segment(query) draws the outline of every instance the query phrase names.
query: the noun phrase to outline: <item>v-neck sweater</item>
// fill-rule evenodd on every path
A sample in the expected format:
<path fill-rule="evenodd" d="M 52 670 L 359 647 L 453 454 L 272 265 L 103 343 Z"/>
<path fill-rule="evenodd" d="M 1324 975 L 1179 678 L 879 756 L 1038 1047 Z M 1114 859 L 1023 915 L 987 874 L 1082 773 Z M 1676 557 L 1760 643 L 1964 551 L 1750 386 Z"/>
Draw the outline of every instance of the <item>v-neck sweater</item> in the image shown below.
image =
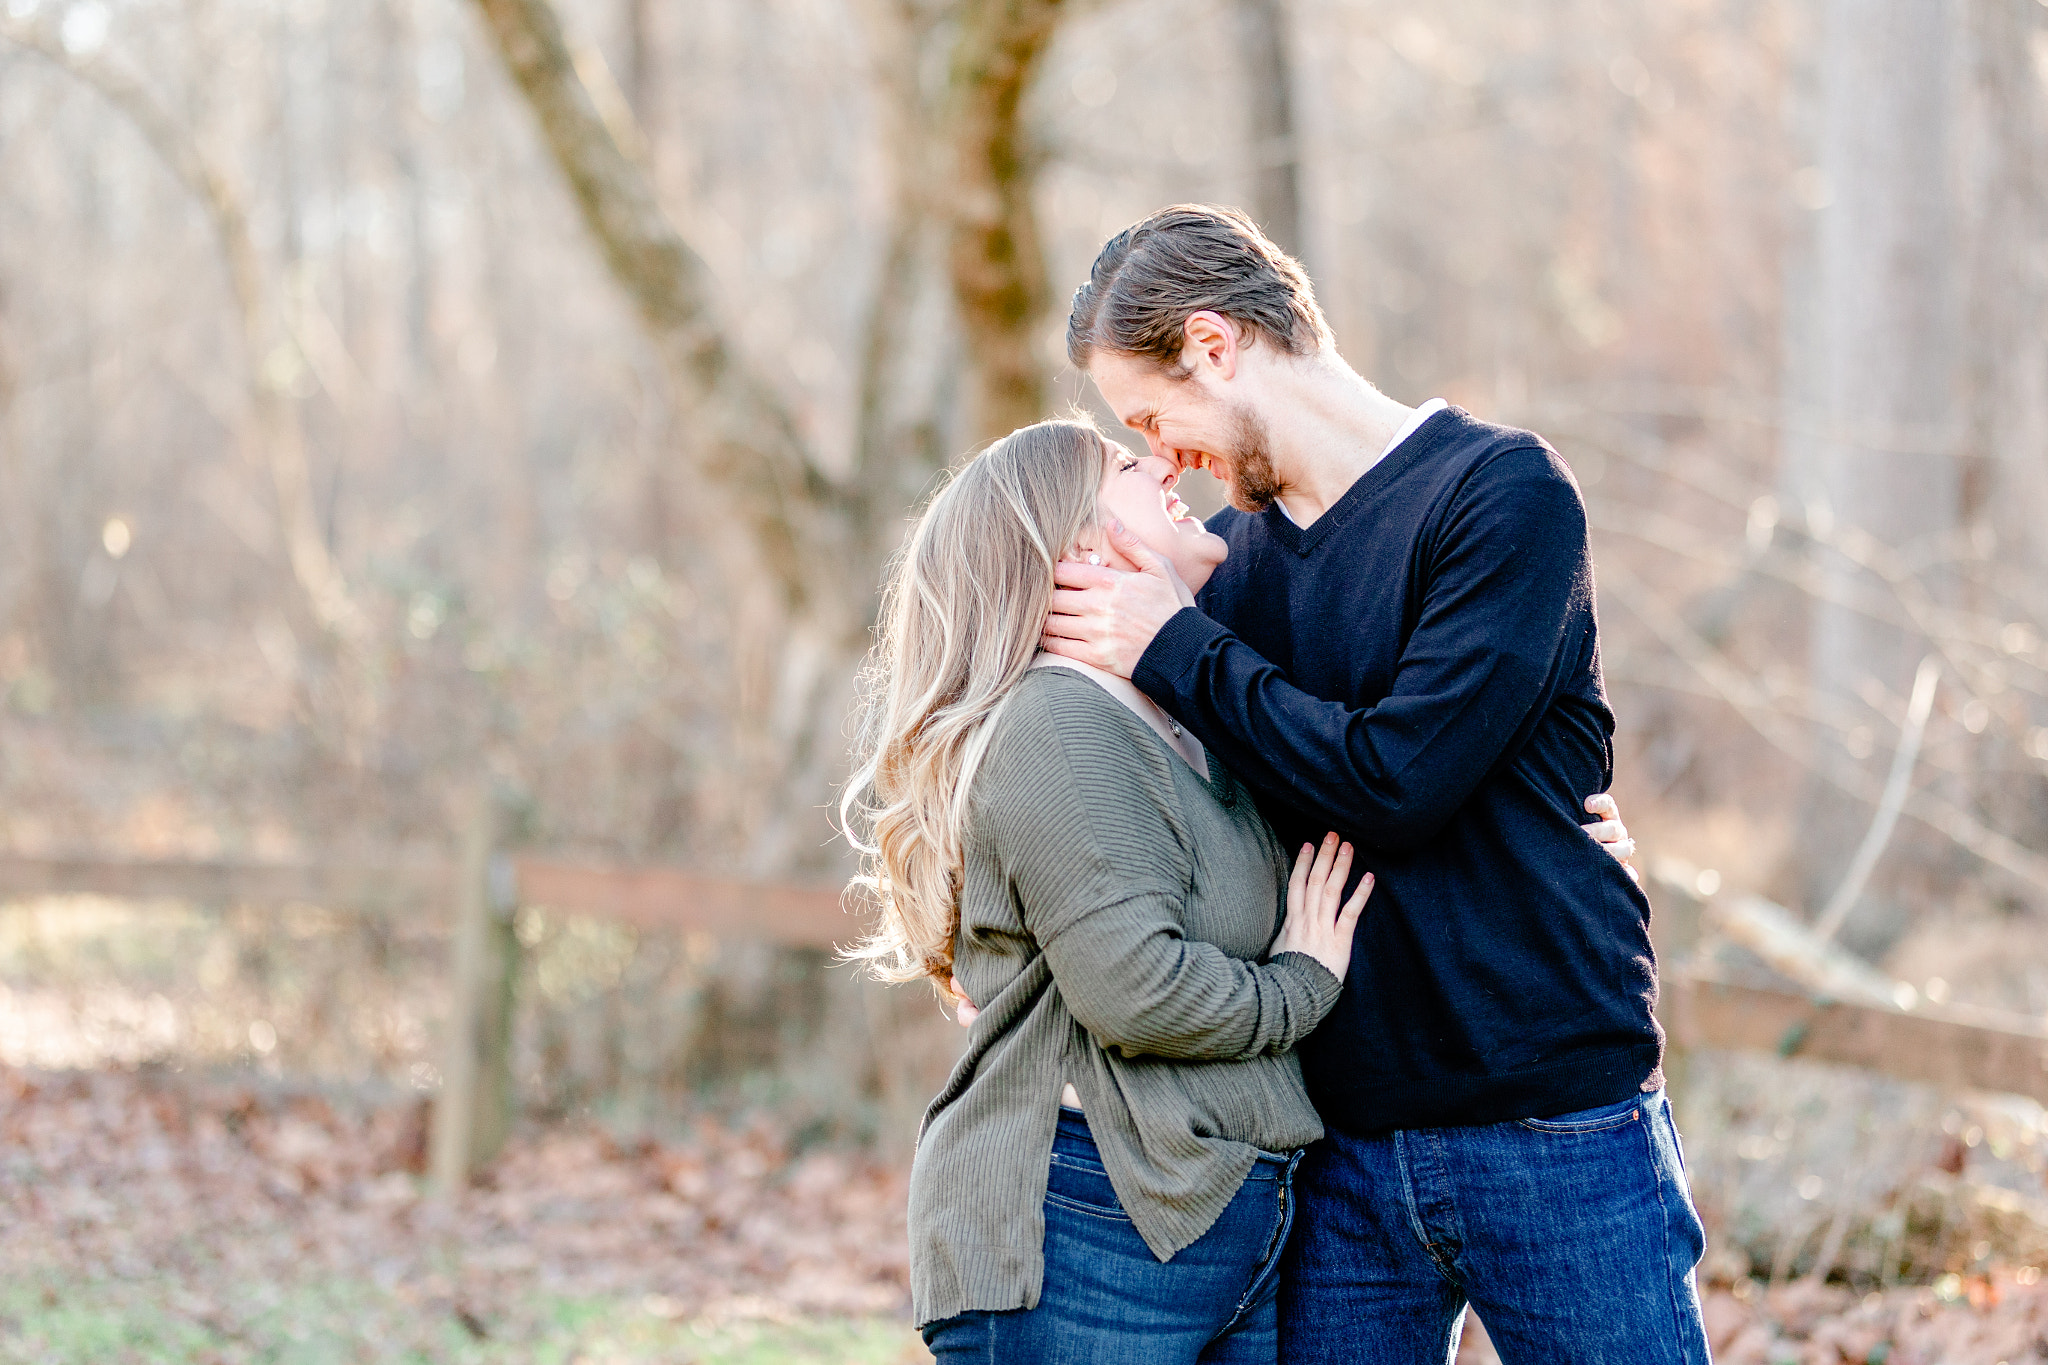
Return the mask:
<path fill-rule="evenodd" d="M 1166 1262 L 1205 1233 L 1235 1195 L 1260 1152 L 1298 1149 L 1323 1135 L 1292 1050 L 1338 1000 L 1338 979 L 1313 958 L 1289 951 L 1264 960 L 1283 920 L 1288 861 L 1249 796 L 1211 755 L 1206 781 L 1120 701 L 1081 673 L 1051 667 L 1027 672 L 998 718 L 965 821 L 955 973 L 978 1010 L 965 1054 L 925 1116 L 912 1169 L 909 1208 L 912 1298 L 919 1326 L 966 1311 L 1035 1307 L 1041 1294 L 1047 1176 L 1062 1084 L 1074 1084 L 1119 1204 L 1155 1257 Z"/>
<path fill-rule="evenodd" d="M 1351 1133 L 1493 1122 L 1562 1113 L 1618 1100 L 1655 1080 L 1662 1052 L 1647 898 L 1580 826 L 1583 799 L 1611 782 L 1613 715 L 1601 683 L 1593 572 L 1583 503 L 1566 464 L 1534 433 L 1482 423 L 1456 407 L 1434 414 L 1304 530 L 1274 507 L 1255 515 L 1228 508 L 1208 522 L 1230 550 L 1196 601 L 1169 621 L 1140 659 L 1133 680 L 1242 777 L 1288 848 L 1338 830 L 1362 849 L 1355 875 L 1377 874 L 1339 1006 L 1301 1050 L 1306 1079 L 1325 1123 Z"/>

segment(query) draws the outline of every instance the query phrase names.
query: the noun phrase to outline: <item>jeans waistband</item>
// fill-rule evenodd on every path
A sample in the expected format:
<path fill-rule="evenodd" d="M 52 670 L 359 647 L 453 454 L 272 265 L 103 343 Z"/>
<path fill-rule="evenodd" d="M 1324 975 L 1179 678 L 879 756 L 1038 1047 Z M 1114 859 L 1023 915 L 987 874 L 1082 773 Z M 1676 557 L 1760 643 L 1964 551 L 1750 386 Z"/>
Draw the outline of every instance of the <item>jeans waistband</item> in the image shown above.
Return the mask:
<path fill-rule="evenodd" d="M 1053 1150 L 1099 1161 L 1099 1153 L 1083 1111 L 1062 1105 L 1059 1110 Z M 1277 1180 L 1289 1173 L 1300 1154 L 1299 1150 L 1280 1153 L 1257 1149 L 1257 1157 L 1246 1179 Z"/>

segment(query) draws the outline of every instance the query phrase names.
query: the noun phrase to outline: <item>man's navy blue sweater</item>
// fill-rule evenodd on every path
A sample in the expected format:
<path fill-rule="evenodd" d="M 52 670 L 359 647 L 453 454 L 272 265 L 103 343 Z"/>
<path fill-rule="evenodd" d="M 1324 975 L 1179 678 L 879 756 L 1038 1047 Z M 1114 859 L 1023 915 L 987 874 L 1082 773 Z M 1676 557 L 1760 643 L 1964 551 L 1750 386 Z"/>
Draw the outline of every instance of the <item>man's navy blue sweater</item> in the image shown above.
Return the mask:
<path fill-rule="evenodd" d="M 1433 415 L 1304 530 L 1276 506 L 1254 516 L 1226 508 L 1208 523 L 1230 549 L 1197 601 L 1170 620 L 1139 661 L 1134 681 L 1212 748 L 1248 786 L 1290 850 L 1334 828 L 1360 846 L 1361 862 L 1377 875 L 1340 1004 L 1301 1050 L 1310 1092 L 1327 1122 L 1350 1133 L 1495 1122 L 1570 1112 L 1625 1099 L 1659 1070 L 1662 1044 L 1646 897 L 1581 827 L 1583 799 L 1610 784 L 1613 721 L 1600 674 L 1591 559 L 1583 504 L 1566 464 L 1535 434 L 1482 423 L 1455 407 Z"/>

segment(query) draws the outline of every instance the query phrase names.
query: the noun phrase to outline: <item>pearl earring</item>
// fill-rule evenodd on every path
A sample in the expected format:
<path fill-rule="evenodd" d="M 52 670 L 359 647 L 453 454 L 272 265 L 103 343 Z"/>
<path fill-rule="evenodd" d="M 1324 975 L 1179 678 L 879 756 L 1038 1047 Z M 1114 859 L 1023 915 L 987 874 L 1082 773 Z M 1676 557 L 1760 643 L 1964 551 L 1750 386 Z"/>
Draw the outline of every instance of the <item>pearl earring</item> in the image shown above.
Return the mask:
<path fill-rule="evenodd" d="M 1099 553 L 1091 552 L 1088 555 L 1088 562 L 1092 565 L 1099 565 L 1103 562 Z"/>

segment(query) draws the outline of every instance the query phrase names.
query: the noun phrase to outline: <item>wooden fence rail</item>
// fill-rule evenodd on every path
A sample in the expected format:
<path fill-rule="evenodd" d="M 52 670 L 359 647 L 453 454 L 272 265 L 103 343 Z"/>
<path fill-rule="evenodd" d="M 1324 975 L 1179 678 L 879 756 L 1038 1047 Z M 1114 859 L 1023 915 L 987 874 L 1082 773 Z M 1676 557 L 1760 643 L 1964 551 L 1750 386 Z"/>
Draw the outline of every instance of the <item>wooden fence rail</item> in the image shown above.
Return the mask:
<path fill-rule="evenodd" d="M 672 929 L 822 948 L 851 939 L 860 927 L 833 888 L 757 884 L 662 867 L 589 865 L 498 849 L 494 814 L 478 816 L 456 861 L 403 863 L 272 863 L 0 857 L 0 901 L 69 893 L 249 906 L 307 904 L 384 913 L 410 913 L 437 906 L 450 915 L 454 946 L 452 1011 L 433 1145 L 436 1182 L 452 1189 L 494 1154 L 509 1124 L 513 1103 L 510 1067 L 512 988 L 520 967 L 514 921 L 521 906 L 610 919 L 647 928 Z M 1916 1081 L 2024 1095 L 2048 1105 L 2048 1028 L 2030 1018 L 1925 1006 L 1909 1011 L 1730 982 L 1674 965 L 1666 969 L 1660 1013 L 1677 1049 L 1760 1051 L 1861 1068 Z"/>
<path fill-rule="evenodd" d="M 452 937 L 451 1000 L 430 1146 L 431 1178 L 443 1190 L 456 1188 L 497 1153 L 509 1129 L 515 1103 L 511 1066 L 513 994 L 521 965 L 515 918 L 522 907 L 615 920 L 641 927 L 765 940 L 788 946 L 826 949 L 855 937 L 859 924 L 843 910 L 838 889 L 753 883 L 667 867 L 591 865 L 505 851 L 498 847 L 499 812 L 493 806 L 474 813 L 457 860 L 384 863 L 0 857 L 0 903 L 32 897 L 78 895 L 261 908 L 307 905 L 391 916 L 441 912 Z"/>
<path fill-rule="evenodd" d="M 449 861 L 388 864 L 251 862 L 0 857 L 0 902 L 43 896 L 72 895 L 257 907 L 303 904 L 373 913 L 395 913 L 455 903 L 459 868 Z M 766 884 L 704 876 L 682 869 L 646 865 L 606 866 L 513 854 L 509 860 L 520 903 L 655 928 L 668 928 L 765 939 L 794 946 L 827 946 L 850 938 L 858 926 L 842 909 L 837 889 Z"/>

